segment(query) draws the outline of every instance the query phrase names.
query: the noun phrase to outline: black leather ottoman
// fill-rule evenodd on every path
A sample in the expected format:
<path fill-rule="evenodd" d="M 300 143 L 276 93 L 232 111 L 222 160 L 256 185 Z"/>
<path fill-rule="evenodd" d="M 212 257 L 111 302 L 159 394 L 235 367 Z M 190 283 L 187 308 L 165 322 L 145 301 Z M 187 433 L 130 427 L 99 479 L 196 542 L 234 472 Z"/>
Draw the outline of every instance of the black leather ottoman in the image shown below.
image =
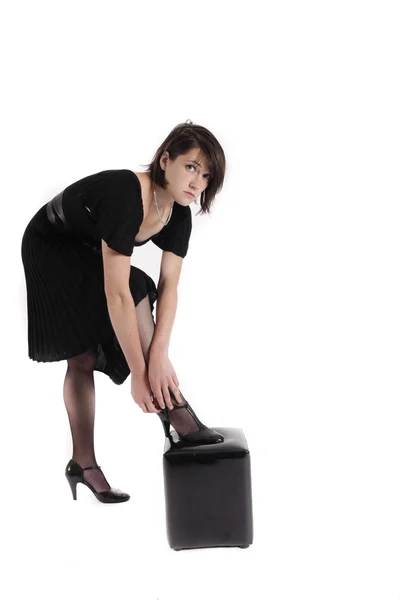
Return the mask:
<path fill-rule="evenodd" d="M 243 431 L 238 428 L 227 428 L 215 427 L 224 437 L 224 442 L 210 445 L 189 445 L 182 442 L 176 432 L 172 431 L 170 437 L 165 439 L 163 459 L 164 487 L 165 492 L 167 535 L 169 546 L 175 550 L 216 547 L 234 547 L 246 548 L 253 543 L 253 524 L 250 455 Z"/>

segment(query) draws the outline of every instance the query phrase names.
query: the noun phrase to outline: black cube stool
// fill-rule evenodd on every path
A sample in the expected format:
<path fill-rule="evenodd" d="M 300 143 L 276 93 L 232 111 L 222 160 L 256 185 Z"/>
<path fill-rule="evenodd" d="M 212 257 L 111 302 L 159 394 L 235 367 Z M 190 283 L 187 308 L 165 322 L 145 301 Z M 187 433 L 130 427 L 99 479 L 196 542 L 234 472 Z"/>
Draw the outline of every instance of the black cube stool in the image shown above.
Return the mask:
<path fill-rule="evenodd" d="M 173 550 L 216 547 L 234 547 L 246 548 L 253 543 L 253 524 L 250 455 L 243 431 L 238 428 L 214 428 L 224 436 L 224 442 L 210 445 L 186 445 L 173 430 L 165 441 L 163 465 L 168 544 Z"/>

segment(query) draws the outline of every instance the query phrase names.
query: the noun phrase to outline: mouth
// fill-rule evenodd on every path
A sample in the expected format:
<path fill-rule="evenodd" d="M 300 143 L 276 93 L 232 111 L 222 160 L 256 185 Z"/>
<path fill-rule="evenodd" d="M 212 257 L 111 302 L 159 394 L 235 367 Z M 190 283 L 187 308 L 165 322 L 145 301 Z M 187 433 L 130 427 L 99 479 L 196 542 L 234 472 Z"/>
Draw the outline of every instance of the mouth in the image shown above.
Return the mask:
<path fill-rule="evenodd" d="M 186 191 L 184 192 L 193 198 L 195 197 L 194 194 L 193 194 L 189 192 Z"/>

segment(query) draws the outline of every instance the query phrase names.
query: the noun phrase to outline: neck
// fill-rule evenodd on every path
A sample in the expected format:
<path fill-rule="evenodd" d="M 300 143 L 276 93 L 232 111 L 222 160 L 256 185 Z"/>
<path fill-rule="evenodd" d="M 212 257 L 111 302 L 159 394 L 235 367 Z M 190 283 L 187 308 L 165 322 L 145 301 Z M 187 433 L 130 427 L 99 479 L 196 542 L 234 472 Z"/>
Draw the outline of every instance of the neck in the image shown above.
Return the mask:
<path fill-rule="evenodd" d="M 153 188 L 156 193 L 156 199 L 158 210 L 161 216 L 164 214 L 168 215 L 174 202 L 169 193 L 158 185 L 155 185 L 154 188 L 151 186 L 151 211 L 157 213 L 157 210 L 154 198 L 154 193 Z"/>
<path fill-rule="evenodd" d="M 140 172 L 136 173 L 140 180 L 142 188 L 143 200 L 147 207 L 147 212 L 146 214 L 150 216 L 150 219 L 154 219 L 158 218 L 157 210 L 154 199 L 153 186 L 148 172 Z M 173 205 L 174 201 L 168 192 L 156 184 L 155 188 L 158 210 L 161 216 L 162 220 L 165 220 L 165 215 L 168 216 Z"/>

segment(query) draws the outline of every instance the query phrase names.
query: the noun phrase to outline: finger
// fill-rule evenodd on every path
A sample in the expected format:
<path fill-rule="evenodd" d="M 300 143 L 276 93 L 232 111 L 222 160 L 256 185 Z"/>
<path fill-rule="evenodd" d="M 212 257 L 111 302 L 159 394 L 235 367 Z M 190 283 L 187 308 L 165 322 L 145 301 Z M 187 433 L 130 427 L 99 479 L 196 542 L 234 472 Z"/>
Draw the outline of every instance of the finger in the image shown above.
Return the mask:
<path fill-rule="evenodd" d="M 153 408 L 154 408 L 156 413 L 162 412 L 161 411 L 161 410 L 157 402 L 153 397 L 151 401 Z"/>
<path fill-rule="evenodd" d="M 164 409 L 165 408 L 165 404 L 161 392 L 159 396 L 154 396 L 154 399 L 156 403 L 160 408 L 160 409 Z"/>
<path fill-rule="evenodd" d="M 154 392 L 153 390 L 153 395 L 161 409 L 164 409 L 165 407 L 165 406 L 162 393 L 160 388 L 159 388 Z"/>
<path fill-rule="evenodd" d="M 173 404 L 170 395 L 168 386 L 165 386 L 163 389 L 163 393 L 166 404 L 171 411 L 173 408 Z"/>
<path fill-rule="evenodd" d="M 183 399 L 181 395 L 180 391 L 178 387 L 174 387 L 173 389 L 173 393 L 178 403 L 182 404 L 183 403 Z"/>
<path fill-rule="evenodd" d="M 149 413 L 156 413 L 160 412 L 154 405 L 152 401 L 151 397 L 147 400 L 146 405 Z"/>
<path fill-rule="evenodd" d="M 160 411 L 162 410 L 156 397 L 153 395 L 152 399 L 153 403 L 158 410 Z"/>

